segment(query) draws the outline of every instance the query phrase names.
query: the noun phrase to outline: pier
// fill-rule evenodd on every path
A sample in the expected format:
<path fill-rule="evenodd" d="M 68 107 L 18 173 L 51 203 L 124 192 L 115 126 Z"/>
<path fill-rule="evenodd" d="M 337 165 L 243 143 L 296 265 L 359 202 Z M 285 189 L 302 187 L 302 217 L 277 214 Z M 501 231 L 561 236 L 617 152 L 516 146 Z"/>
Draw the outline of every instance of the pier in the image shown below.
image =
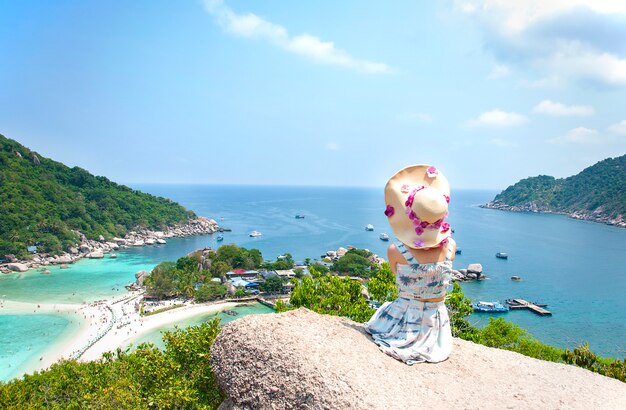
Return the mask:
<path fill-rule="evenodd" d="M 551 312 L 535 304 L 522 299 L 512 299 L 507 301 L 507 305 L 508 303 L 511 309 L 528 309 L 539 315 L 544 316 L 551 316 L 552 314 Z"/>

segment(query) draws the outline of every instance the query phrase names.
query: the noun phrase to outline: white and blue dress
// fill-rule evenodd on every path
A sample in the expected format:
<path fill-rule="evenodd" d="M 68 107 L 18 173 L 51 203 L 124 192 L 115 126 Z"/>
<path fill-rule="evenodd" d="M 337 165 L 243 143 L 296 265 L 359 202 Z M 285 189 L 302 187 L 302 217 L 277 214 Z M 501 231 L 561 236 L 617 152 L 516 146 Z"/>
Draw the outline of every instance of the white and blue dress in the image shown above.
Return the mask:
<path fill-rule="evenodd" d="M 396 300 L 384 303 L 364 326 L 365 330 L 372 335 L 374 341 L 383 352 L 410 365 L 421 362 L 440 362 L 446 360 L 451 352 L 452 338 L 448 312 L 444 302 L 424 302 L 420 300 L 441 298 L 445 295 L 451 279 L 453 246 L 450 240 L 444 261 L 424 264 L 418 263 L 402 244 L 396 245 L 409 264 L 397 264 L 396 280 L 400 294 Z"/>

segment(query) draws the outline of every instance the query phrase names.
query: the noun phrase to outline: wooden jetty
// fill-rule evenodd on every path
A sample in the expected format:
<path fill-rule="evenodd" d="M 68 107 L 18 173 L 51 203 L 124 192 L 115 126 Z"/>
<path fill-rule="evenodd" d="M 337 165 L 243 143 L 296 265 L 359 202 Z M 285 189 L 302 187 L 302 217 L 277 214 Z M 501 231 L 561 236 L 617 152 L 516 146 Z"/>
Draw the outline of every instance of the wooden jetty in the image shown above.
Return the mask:
<path fill-rule="evenodd" d="M 528 309 L 539 315 L 544 316 L 549 316 L 553 314 L 549 311 L 532 303 L 522 299 L 513 299 L 506 302 L 510 305 L 510 309 Z"/>

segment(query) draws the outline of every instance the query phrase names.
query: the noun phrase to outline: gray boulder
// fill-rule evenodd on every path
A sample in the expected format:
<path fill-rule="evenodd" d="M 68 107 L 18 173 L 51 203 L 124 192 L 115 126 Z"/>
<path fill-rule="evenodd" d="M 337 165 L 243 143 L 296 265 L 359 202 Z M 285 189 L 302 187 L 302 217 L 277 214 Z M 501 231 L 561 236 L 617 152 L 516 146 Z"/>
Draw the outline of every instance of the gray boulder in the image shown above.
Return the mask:
<path fill-rule="evenodd" d="M 476 263 L 468 265 L 467 270 L 468 273 L 474 273 L 479 275 L 482 274 L 483 270 L 483 269 L 482 265 L 478 263 Z"/>
<path fill-rule="evenodd" d="M 601 408 L 623 408 L 626 401 L 626 384 L 577 367 L 532 359 L 513 352 L 490 348 L 458 339 L 453 339 L 453 350 L 449 359 L 442 363 L 407 365 L 382 353 L 363 330 L 362 325 L 344 318 L 316 314 L 304 308 L 280 314 L 250 315 L 224 325 L 211 349 L 211 364 L 220 384 L 229 398 L 220 408 L 225 409 L 390 409 L 436 408 L 442 409 L 477 408 L 569 408 L 578 409 Z"/>
<path fill-rule="evenodd" d="M 25 272 L 29 269 L 27 265 L 20 263 L 9 263 L 7 266 L 9 270 L 16 272 Z"/>
<path fill-rule="evenodd" d="M 104 255 L 102 251 L 98 250 L 96 251 L 94 251 L 86 255 L 88 258 L 93 259 L 100 259 L 104 257 Z"/>

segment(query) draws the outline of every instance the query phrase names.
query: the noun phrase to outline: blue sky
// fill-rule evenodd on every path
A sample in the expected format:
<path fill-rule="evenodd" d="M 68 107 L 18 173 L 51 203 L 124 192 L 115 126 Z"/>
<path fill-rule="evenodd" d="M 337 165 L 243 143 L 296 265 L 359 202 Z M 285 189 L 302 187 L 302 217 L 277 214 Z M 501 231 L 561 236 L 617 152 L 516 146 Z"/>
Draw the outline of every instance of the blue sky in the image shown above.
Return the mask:
<path fill-rule="evenodd" d="M 626 2 L 598 0 L 460 1 L 297 1 L 250 2 L 229 0 L 101 2 L 8 0 L 0 5 L 0 132 L 49 157 L 122 183 L 194 183 L 382 186 L 395 171 L 409 164 L 432 163 L 444 172 L 454 188 L 504 188 L 522 178 L 542 174 L 565 178 L 602 159 L 626 153 Z"/>

